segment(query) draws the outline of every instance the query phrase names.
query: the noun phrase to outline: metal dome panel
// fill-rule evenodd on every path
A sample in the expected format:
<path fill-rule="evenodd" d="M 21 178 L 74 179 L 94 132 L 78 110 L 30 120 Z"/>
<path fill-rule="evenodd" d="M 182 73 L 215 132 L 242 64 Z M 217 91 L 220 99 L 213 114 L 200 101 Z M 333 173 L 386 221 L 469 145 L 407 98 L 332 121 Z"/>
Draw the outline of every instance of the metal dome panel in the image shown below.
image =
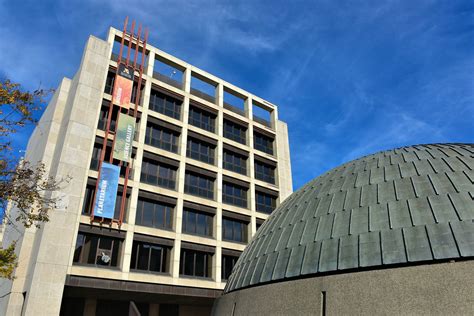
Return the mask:
<path fill-rule="evenodd" d="M 294 193 L 278 207 L 262 226 L 241 255 L 227 283 L 225 292 L 263 283 L 274 282 L 306 275 L 341 271 L 350 269 L 367 268 L 474 256 L 474 144 L 434 144 L 405 147 L 377 153 L 349 162 L 331 170 L 310 182 Z"/>

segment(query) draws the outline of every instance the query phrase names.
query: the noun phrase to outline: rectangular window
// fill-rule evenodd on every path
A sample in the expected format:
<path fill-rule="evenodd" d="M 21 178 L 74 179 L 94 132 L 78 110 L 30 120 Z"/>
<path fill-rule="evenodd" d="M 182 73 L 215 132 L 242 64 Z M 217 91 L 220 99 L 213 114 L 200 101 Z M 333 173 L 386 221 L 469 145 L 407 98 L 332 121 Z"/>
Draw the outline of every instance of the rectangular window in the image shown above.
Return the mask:
<path fill-rule="evenodd" d="M 247 225 L 248 223 L 234 219 L 228 218 L 222 218 L 222 239 L 225 240 L 239 242 L 247 242 Z"/>
<path fill-rule="evenodd" d="M 272 196 L 272 195 L 261 192 L 256 191 L 256 209 L 259 213 L 260 212 L 268 214 L 271 214 L 276 207 L 276 197 Z"/>
<path fill-rule="evenodd" d="M 223 185 L 223 194 L 222 198 L 223 202 L 229 204 L 239 206 L 245 208 L 247 208 L 247 193 L 248 189 L 244 187 L 230 183 L 224 182 Z"/>
<path fill-rule="evenodd" d="M 246 175 L 247 173 L 247 157 L 244 156 L 225 149 L 224 148 L 223 155 L 223 168 L 227 170 L 233 171 L 240 174 Z"/>
<path fill-rule="evenodd" d="M 235 141 L 242 144 L 246 144 L 246 131 L 247 131 L 246 127 L 240 125 L 231 121 L 227 120 L 224 119 L 223 134 L 224 137 Z"/>
<path fill-rule="evenodd" d="M 275 167 L 271 166 L 259 161 L 255 160 L 255 165 L 254 163 L 255 169 L 255 178 L 259 180 L 260 180 L 273 184 L 275 183 Z"/>
<path fill-rule="evenodd" d="M 215 146 L 205 142 L 189 137 L 187 143 L 187 157 L 211 164 L 214 164 L 215 150 Z"/>
<path fill-rule="evenodd" d="M 109 266 L 114 267 L 118 266 L 120 249 L 122 243 L 122 239 L 99 235 L 79 232 L 77 237 L 73 262 L 81 264 L 88 264 L 100 266 Z"/>
<path fill-rule="evenodd" d="M 213 195 L 214 185 L 214 179 L 205 176 L 190 172 L 186 172 L 185 177 L 185 185 L 184 189 L 185 193 L 191 194 L 210 199 L 214 199 L 214 193 Z"/>
<path fill-rule="evenodd" d="M 235 256 L 227 255 L 222 255 L 222 261 L 221 278 L 222 280 L 226 280 L 230 277 L 232 270 L 234 267 L 239 257 Z"/>
<path fill-rule="evenodd" d="M 133 269 L 140 270 L 163 273 L 168 273 L 169 269 L 170 247 L 149 243 L 138 241 L 134 241 L 133 244 L 131 260 L 130 268 Z"/>
<path fill-rule="evenodd" d="M 256 132 L 254 134 L 254 148 L 261 151 L 271 155 L 273 155 L 273 139 L 264 135 L 263 135 Z"/>
<path fill-rule="evenodd" d="M 158 125 L 153 124 L 148 122 L 146 129 L 145 144 L 146 144 L 165 150 L 175 153 L 179 152 L 178 151 L 179 134 Z"/>
<path fill-rule="evenodd" d="M 176 186 L 176 176 L 177 168 L 172 166 L 167 165 L 148 159 L 143 159 L 143 162 L 141 172 L 141 176 L 140 180 L 141 182 L 150 184 L 174 190 Z"/>
<path fill-rule="evenodd" d="M 112 94 L 113 90 L 114 80 L 115 82 L 115 76 L 116 76 L 114 72 L 109 71 L 107 74 L 106 82 L 104 92 L 108 94 Z"/>
<path fill-rule="evenodd" d="M 181 251 L 180 274 L 188 276 L 199 277 L 210 278 L 212 274 L 211 270 L 212 266 L 212 254 L 210 253 L 182 248 Z"/>
<path fill-rule="evenodd" d="M 109 108 L 109 103 L 104 101 L 100 111 L 98 124 L 97 127 L 100 130 L 105 130 L 106 128 L 108 118 Z M 116 131 L 115 130 L 116 125 L 116 121 L 118 114 L 118 107 L 114 106 L 110 124 L 109 129 L 112 132 Z"/>
<path fill-rule="evenodd" d="M 213 216 L 209 214 L 196 211 L 188 208 L 184 208 L 183 213 L 183 232 L 193 234 L 205 236 L 212 237 Z"/>
<path fill-rule="evenodd" d="M 168 116 L 179 120 L 180 118 L 181 109 L 182 105 L 182 101 L 152 89 L 150 97 L 149 108 L 152 110 Z"/>
<path fill-rule="evenodd" d="M 214 133 L 215 131 L 215 121 L 216 115 L 200 109 L 196 107 L 190 106 L 189 113 L 189 124 Z"/>
<path fill-rule="evenodd" d="M 172 221 L 174 206 L 170 204 L 160 202 L 147 199 L 144 199 L 139 197 L 137 205 L 137 212 L 135 218 L 135 224 L 145 226 L 156 228 L 167 229 L 171 229 L 172 225 Z"/>

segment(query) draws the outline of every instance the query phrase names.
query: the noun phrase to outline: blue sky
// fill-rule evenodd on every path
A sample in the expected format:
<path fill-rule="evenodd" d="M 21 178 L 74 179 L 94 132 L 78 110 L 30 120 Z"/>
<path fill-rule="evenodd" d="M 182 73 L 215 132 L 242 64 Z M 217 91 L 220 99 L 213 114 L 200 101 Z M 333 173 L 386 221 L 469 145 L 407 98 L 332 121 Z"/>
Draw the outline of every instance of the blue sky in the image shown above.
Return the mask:
<path fill-rule="evenodd" d="M 405 145 L 438 142 L 474 142 L 474 1 L 292 1 L 290 6 L 288 1 L 121 1 L 0 1 L 0 31 L 3 39 L 0 43 L 0 74 L 21 83 L 27 88 L 56 87 L 63 76 L 72 77 L 79 64 L 84 45 L 90 33 L 104 39 L 110 25 L 120 28 L 126 15 L 149 27 L 151 44 L 278 105 L 280 118 L 288 123 L 295 190 L 311 179 L 344 162 L 377 151 Z M 17 149 L 24 148 L 31 129 L 15 136 Z"/>

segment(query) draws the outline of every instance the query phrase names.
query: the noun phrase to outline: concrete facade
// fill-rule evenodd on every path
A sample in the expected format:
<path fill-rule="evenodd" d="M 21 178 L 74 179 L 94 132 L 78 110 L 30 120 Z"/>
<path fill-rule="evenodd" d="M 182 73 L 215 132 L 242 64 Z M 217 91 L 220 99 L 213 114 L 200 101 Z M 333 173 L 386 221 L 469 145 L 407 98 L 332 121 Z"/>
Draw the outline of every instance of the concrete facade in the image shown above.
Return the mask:
<path fill-rule="evenodd" d="M 0 300 L 0 315 L 55 315 L 59 314 L 66 286 L 79 287 L 78 283 L 67 284 L 67 278 L 71 276 L 79 277 L 83 280 L 118 280 L 137 287 L 141 284 L 170 286 L 186 289 L 212 290 L 219 294 L 226 282 L 221 280 L 222 248 L 242 252 L 246 244 L 222 240 L 222 217 L 223 211 L 248 217 L 248 241 L 255 234 L 258 224 L 265 220 L 269 215 L 256 211 L 255 186 L 275 192 L 278 196 L 277 205 L 292 193 L 291 171 L 287 128 L 285 123 L 279 120 L 276 106 L 258 97 L 151 46 L 147 46 L 147 60 L 143 77 L 144 87 L 141 102 L 138 108 L 141 118 L 137 127 L 138 137 L 133 144 L 136 154 L 132 164 L 132 176 L 128 183 L 130 194 L 125 221 L 118 231 L 116 226 L 111 226 L 112 230 L 123 233 L 118 266 L 114 268 L 101 268 L 94 265 L 78 265 L 73 263 L 76 241 L 80 225 L 100 227 L 98 222 L 91 223 L 90 216 L 82 213 L 88 180 L 97 179 L 99 173 L 89 168 L 96 138 L 104 137 L 104 132 L 97 127 L 102 103 L 111 100 L 111 95 L 104 92 L 108 72 L 116 70 L 117 64 L 113 59 L 113 49 L 122 35 L 121 31 L 111 28 L 106 41 L 91 36 L 86 45 L 79 70 L 72 80 L 66 78 L 62 81 L 29 141 L 25 158 L 31 162 L 43 161 L 51 176 L 60 179 L 70 177 L 71 181 L 54 194 L 60 198 L 59 208 L 50 214 L 50 220 L 39 229 L 16 227 L 6 227 L 3 242 L 5 246 L 18 239 L 19 265 L 15 273 L 16 278 L 13 282 L 2 280 L 0 284 L 0 293 L 10 293 Z M 132 248 L 135 234 L 165 238 L 172 241 L 169 274 L 155 274 L 130 271 Z M 141 191 L 156 193 L 176 199 L 171 230 L 135 225 L 138 196 Z M 140 172 L 143 156 L 145 152 L 169 158 L 179 163 L 175 191 L 140 182 Z M 180 276 L 180 251 L 182 241 L 214 248 L 212 259 L 212 278 L 192 278 Z M 185 201 L 215 208 L 212 238 L 182 233 L 183 205 Z M 165 121 L 181 129 L 179 153 L 173 153 L 145 144 L 146 125 L 149 117 Z M 216 173 L 214 201 L 184 193 L 185 171 L 189 166 Z M 216 141 L 216 164 L 210 165 L 187 157 L 186 150 L 188 131 Z M 152 86 L 156 90 L 172 94 L 183 101 L 181 119 L 175 119 L 149 109 L 149 103 Z M 247 209 L 222 202 L 222 184 L 224 176 L 248 183 Z M 212 133 L 188 124 L 189 103 L 197 104 L 216 114 L 216 132 Z M 223 169 L 223 146 L 231 146 L 248 153 L 247 176 Z M 183 70 L 182 89 L 156 78 L 154 68 L 155 60 L 165 61 Z M 237 120 L 247 127 L 247 143 L 242 145 L 223 136 L 223 118 Z M 275 185 L 254 178 L 254 157 L 271 162 L 276 165 Z M 191 87 L 192 76 L 197 76 L 215 84 L 215 103 L 210 102 L 192 93 Z M 254 149 L 253 138 L 254 128 L 273 138 L 273 156 Z M 229 90 L 245 99 L 245 113 L 237 113 L 224 107 L 224 90 Z M 252 108 L 255 103 L 267 110 L 271 117 L 269 125 L 253 120 Z M 97 302 L 92 296 L 85 299 L 84 315 L 94 315 Z M 158 301 L 150 304 L 149 311 L 151 316 L 157 309 Z M 211 302 L 200 308 L 199 313 L 204 314 L 209 310 Z M 190 307 L 180 307 L 180 314 L 189 314 Z M 213 292 L 203 295 L 207 297 L 216 296 Z M 10 212 L 14 216 L 15 208 Z M 121 177 L 120 184 L 125 183 Z"/>
<path fill-rule="evenodd" d="M 474 277 L 472 273 L 474 266 L 473 261 L 463 261 L 417 266 L 338 274 L 286 281 L 257 286 L 228 293 L 217 299 L 213 309 L 213 315 L 336 315 L 472 315 L 474 311 L 474 294 L 473 287 Z M 325 308 L 323 305 L 325 295 Z"/>

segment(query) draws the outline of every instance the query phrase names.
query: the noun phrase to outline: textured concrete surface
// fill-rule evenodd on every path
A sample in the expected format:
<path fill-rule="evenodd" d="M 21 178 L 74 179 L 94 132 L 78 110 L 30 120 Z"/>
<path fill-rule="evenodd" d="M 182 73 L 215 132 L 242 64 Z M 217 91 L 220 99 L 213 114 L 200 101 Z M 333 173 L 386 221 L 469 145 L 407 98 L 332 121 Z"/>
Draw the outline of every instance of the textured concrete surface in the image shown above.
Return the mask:
<path fill-rule="evenodd" d="M 322 291 L 326 292 L 326 315 L 474 315 L 474 276 L 472 272 L 474 268 L 474 260 L 460 262 L 444 263 L 368 271 L 315 277 L 261 285 L 228 293 L 217 299 L 213 309 L 213 315 L 324 315 L 322 309 Z"/>

